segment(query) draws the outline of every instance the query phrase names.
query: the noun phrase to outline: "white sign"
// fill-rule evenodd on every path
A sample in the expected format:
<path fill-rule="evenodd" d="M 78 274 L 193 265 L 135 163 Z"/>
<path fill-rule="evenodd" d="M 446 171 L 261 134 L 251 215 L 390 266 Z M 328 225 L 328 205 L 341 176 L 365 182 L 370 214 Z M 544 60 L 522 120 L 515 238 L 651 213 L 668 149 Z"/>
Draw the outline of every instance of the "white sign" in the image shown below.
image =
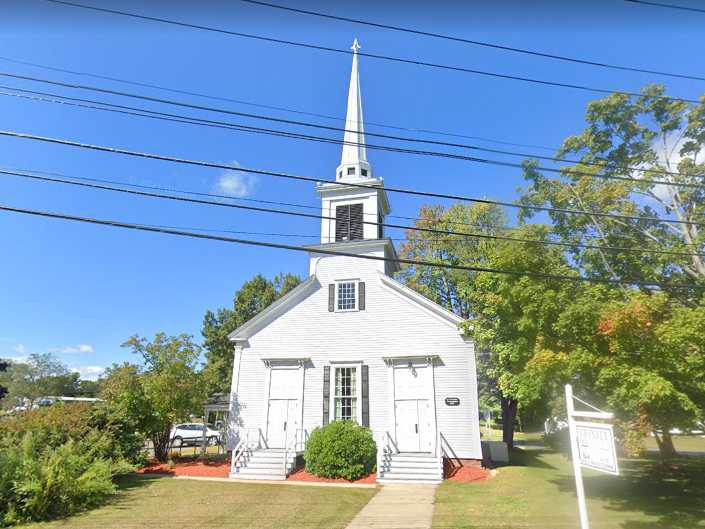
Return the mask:
<path fill-rule="evenodd" d="M 607 424 L 575 421 L 575 430 L 578 455 L 581 466 L 607 473 L 615 475 L 619 474 L 614 437 L 612 425 Z"/>

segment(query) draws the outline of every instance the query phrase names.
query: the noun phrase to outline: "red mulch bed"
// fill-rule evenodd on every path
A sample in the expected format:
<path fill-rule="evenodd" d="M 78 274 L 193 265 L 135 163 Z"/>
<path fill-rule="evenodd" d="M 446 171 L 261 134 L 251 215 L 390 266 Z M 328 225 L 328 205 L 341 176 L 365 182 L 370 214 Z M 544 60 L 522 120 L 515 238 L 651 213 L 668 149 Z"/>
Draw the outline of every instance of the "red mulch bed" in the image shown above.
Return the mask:
<path fill-rule="evenodd" d="M 145 474 L 164 474 L 178 476 L 217 477 L 228 477 L 230 469 L 230 460 L 209 461 L 191 460 L 182 460 L 176 461 L 174 467 L 170 469 L 167 463 L 160 463 L 156 461 L 151 461 L 144 467 L 138 470 L 138 473 Z"/>
<path fill-rule="evenodd" d="M 491 476 L 490 470 L 484 468 L 480 468 L 472 466 L 463 466 L 453 470 L 446 478 L 448 481 L 464 483 L 468 483 L 478 481 L 483 481 L 487 479 Z"/>
<path fill-rule="evenodd" d="M 310 482 L 333 483 L 344 483 L 367 484 L 372 484 L 376 483 L 376 476 L 374 472 L 364 477 L 354 481 L 350 481 L 340 478 L 333 479 L 316 476 L 307 472 L 302 468 L 293 471 L 286 479 L 293 481 Z"/>

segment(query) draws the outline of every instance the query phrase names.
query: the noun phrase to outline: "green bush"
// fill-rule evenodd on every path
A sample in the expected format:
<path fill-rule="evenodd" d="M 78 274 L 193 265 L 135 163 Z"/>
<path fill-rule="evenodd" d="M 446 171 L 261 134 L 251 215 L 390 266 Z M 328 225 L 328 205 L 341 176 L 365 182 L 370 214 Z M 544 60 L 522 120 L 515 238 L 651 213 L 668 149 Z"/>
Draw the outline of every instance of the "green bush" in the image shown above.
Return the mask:
<path fill-rule="evenodd" d="M 116 488 L 112 480 L 112 461 L 91 456 L 76 442 L 69 440 L 53 449 L 47 449 L 33 433 L 27 433 L 19 444 L 4 442 L 0 445 L 0 525 L 12 525 L 18 523 L 51 519 L 65 516 L 98 505 L 115 492 Z"/>
<path fill-rule="evenodd" d="M 68 403 L 35 409 L 11 416 L 3 420 L 0 429 L 0 437 L 19 444 L 27 433 L 32 433 L 38 445 L 47 448 L 56 448 L 71 440 L 77 443 L 86 454 L 96 458 L 108 459 L 114 462 L 115 474 L 122 473 L 120 469 L 128 468 L 125 464 L 135 466 L 145 463 L 144 444 L 144 437 L 137 433 L 134 424 L 117 412 L 111 412 L 104 404 Z"/>
<path fill-rule="evenodd" d="M 351 421 L 334 421 L 327 425 L 313 430 L 307 444 L 304 457 L 307 471 L 315 475 L 328 478 L 343 478 L 349 480 L 358 479 L 372 472 L 375 466 L 377 448 L 370 429 L 358 425 Z"/>
<path fill-rule="evenodd" d="M 143 439 L 129 422 L 99 404 L 70 403 L 65 405 L 58 404 L 17 414 L 0 421 L 0 526 L 32 521 L 47 520 L 68 515 L 100 504 L 116 490 L 112 480 L 115 475 L 131 472 L 144 458 Z"/>

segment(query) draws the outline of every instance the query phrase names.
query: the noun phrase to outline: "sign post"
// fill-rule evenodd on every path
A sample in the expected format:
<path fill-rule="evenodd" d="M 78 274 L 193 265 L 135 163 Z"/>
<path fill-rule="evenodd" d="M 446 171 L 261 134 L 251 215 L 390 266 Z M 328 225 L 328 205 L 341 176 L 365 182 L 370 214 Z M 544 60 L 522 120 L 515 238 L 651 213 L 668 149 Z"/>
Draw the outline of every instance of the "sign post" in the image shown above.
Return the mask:
<path fill-rule="evenodd" d="M 619 475 L 612 425 L 603 423 L 595 422 L 576 421 L 576 417 L 583 419 L 613 419 L 613 414 L 604 412 L 585 402 L 581 401 L 596 411 L 575 411 L 574 400 L 581 400 L 573 395 L 572 387 L 569 383 L 565 388 L 565 393 L 572 459 L 577 493 L 581 529 L 589 529 L 589 524 L 582 475 L 582 466 L 615 475 Z"/>

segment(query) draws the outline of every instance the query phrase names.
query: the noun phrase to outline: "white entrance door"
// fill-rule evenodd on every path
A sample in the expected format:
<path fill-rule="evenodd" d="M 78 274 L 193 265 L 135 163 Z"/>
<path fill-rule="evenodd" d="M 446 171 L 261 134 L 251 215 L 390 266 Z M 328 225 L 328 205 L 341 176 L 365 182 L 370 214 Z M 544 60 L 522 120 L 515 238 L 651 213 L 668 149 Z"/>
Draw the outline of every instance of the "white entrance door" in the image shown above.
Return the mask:
<path fill-rule="evenodd" d="M 395 424 L 397 448 L 401 451 L 416 452 L 432 452 L 434 434 L 435 430 L 433 426 L 432 393 L 431 369 L 425 365 L 411 364 L 399 365 L 394 367 L 395 419 Z"/>
<path fill-rule="evenodd" d="M 271 448 L 286 448 L 289 442 L 296 434 L 301 417 L 301 412 L 299 405 L 302 389 L 301 371 L 297 368 L 285 367 L 273 368 L 270 373 L 270 381 L 266 431 L 267 445 Z"/>
<path fill-rule="evenodd" d="M 396 426 L 396 438 L 399 451 L 404 452 L 427 452 L 431 451 L 432 431 L 430 402 L 426 399 L 404 399 L 406 400 L 395 400 Z"/>
<path fill-rule="evenodd" d="M 295 434 L 298 427 L 298 400 L 294 399 L 270 399 L 269 403 L 267 429 L 267 443 L 270 448 L 285 448 L 287 445 L 287 441 L 292 439 Z"/>

